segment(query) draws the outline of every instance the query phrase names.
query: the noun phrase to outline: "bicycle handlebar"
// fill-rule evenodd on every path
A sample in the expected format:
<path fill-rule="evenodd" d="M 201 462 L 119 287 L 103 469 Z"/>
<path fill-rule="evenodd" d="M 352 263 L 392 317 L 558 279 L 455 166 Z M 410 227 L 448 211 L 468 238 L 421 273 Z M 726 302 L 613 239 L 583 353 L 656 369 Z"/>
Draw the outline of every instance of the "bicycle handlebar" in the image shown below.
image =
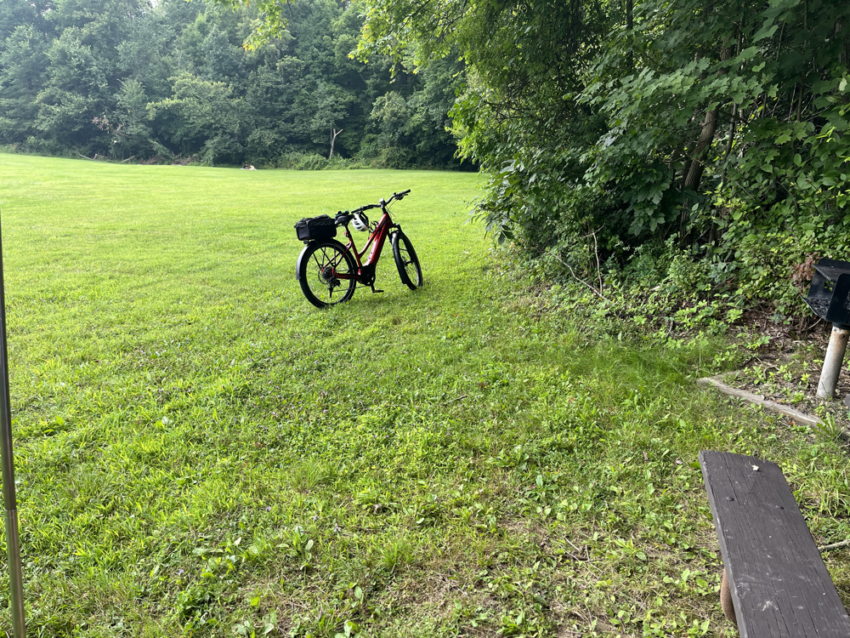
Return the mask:
<path fill-rule="evenodd" d="M 386 201 L 382 200 L 380 204 L 367 204 L 365 205 L 350 211 L 339 211 L 336 215 L 336 219 L 341 223 L 346 224 L 351 221 L 351 217 L 359 213 L 364 213 L 375 208 L 386 208 L 395 199 L 400 201 L 411 192 L 409 188 L 407 190 L 400 193 L 393 193 L 393 196 Z"/>
<path fill-rule="evenodd" d="M 410 193 L 411 189 L 409 189 L 400 193 L 394 193 L 387 201 L 381 200 L 381 203 L 377 204 L 369 204 L 350 211 L 351 215 L 378 208 L 384 208 L 390 204 L 394 200 L 400 200 Z"/>

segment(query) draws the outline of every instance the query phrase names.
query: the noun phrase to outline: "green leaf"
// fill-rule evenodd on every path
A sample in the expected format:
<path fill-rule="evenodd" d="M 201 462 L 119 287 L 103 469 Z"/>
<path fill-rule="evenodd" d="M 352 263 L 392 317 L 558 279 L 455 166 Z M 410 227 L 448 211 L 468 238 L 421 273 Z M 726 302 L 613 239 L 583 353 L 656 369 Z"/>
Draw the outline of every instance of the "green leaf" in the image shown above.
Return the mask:
<path fill-rule="evenodd" d="M 778 29 L 778 25 L 772 25 L 773 19 L 768 19 L 759 31 L 755 35 L 752 42 L 757 42 L 763 39 L 772 37 Z"/>

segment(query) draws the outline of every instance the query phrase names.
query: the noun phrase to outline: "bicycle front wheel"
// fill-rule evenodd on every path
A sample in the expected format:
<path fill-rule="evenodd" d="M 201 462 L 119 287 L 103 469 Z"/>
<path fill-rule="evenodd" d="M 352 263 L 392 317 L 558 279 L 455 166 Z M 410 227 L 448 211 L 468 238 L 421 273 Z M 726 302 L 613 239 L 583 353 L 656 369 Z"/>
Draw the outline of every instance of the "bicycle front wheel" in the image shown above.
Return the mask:
<path fill-rule="evenodd" d="M 355 276 L 357 271 L 356 263 L 349 251 L 340 242 L 332 241 L 310 242 L 299 259 L 298 279 L 303 293 L 309 302 L 319 308 L 346 302 L 353 296 L 356 285 L 355 279 L 342 279 L 336 276 L 340 274 Z"/>
<path fill-rule="evenodd" d="M 423 285 L 423 279 L 421 267 L 415 251 L 408 237 L 403 232 L 399 231 L 393 234 L 392 243 L 394 258 L 398 271 L 402 283 L 408 286 L 411 290 L 415 290 Z"/>

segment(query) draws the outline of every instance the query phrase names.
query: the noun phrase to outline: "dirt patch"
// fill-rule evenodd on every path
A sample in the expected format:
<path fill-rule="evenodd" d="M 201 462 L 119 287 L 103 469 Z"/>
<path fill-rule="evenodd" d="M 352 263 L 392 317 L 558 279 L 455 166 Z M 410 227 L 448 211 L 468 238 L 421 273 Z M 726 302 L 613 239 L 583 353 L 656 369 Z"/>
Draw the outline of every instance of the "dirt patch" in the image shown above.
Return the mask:
<path fill-rule="evenodd" d="M 758 350 L 742 369 L 722 376 L 722 381 L 732 387 L 750 392 L 763 398 L 821 418 L 825 423 L 823 427 L 829 431 L 850 428 L 850 410 L 844 400 L 850 401 L 850 376 L 847 357 L 839 376 L 834 398 L 826 401 L 817 397 L 817 389 L 831 328 L 828 323 L 811 332 L 804 341 L 793 338 L 793 332 L 773 335 L 770 344 Z"/>

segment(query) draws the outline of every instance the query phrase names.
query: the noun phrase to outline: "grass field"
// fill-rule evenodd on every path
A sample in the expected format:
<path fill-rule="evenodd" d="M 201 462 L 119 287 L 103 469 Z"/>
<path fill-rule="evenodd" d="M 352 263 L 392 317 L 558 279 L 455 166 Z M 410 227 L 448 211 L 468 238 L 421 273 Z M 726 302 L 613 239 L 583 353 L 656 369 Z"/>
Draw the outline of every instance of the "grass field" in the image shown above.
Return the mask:
<path fill-rule="evenodd" d="M 0 190 L 7 287 L 16 452 L 28 623 L 33 636 L 420 636 L 736 635 L 720 614 L 717 544 L 695 457 L 702 448 L 757 454 L 782 464 L 818 542 L 850 537 L 846 449 L 806 430 L 726 403 L 694 386 L 695 377 L 714 370 L 724 344 L 703 339 L 669 348 L 597 339 L 562 314 L 536 312 L 532 291 L 505 275 L 478 226 L 465 223 L 477 177 L 458 173 L 371 171 L 313 173 L 116 165 L 0 154 Z M 389 252 L 377 272 L 381 296 L 360 287 L 351 304 L 321 312 L 306 304 L 293 274 L 300 245 L 291 226 L 299 218 L 371 202 L 408 187 L 414 192 L 393 210 L 420 254 L 427 285 L 413 293 L 400 284 Z M 825 556 L 843 598 L 850 601 L 848 552 Z M 7 606 L 8 587 L 3 577 L 0 604 Z"/>

